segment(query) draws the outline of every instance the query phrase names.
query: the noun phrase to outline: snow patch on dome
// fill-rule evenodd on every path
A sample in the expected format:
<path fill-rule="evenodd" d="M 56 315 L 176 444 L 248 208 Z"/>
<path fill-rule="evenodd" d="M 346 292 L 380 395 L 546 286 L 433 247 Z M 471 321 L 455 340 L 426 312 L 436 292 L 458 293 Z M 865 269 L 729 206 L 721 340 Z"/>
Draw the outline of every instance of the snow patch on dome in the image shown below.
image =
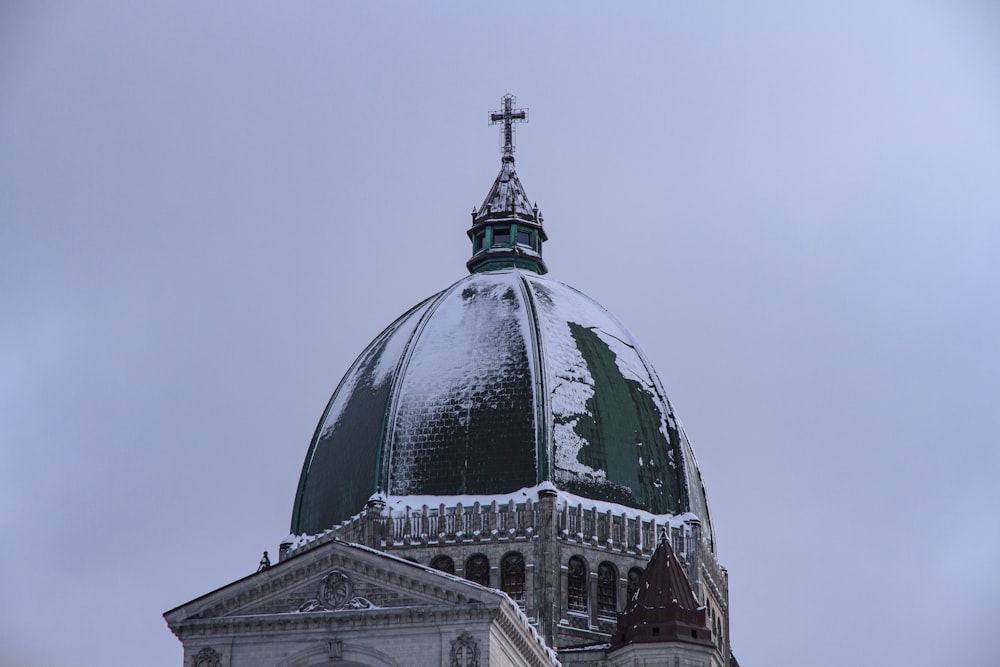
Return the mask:
<path fill-rule="evenodd" d="M 385 382 L 395 370 L 404 354 L 413 332 L 427 308 L 426 304 L 411 315 L 400 322 L 395 330 L 391 332 L 377 361 L 373 374 L 374 384 L 379 385 Z"/>
<path fill-rule="evenodd" d="M 581 416 L 590 415 L 586 402 L 594 396 L 594 379 L 569 327 L 569 322 L 588 322 L 590 318 L 573 306 L 581 305 L 576 292 L 558 282 L 528 277 L 534 293 L 543 352 L 547 360 L 547 368 L 557 370 L 548 380 L 550 409 L 553 417 L 553 453 L 556 476 L 563 470 L 594 479 L 606 479 L 606 472 L 591 468 L 579 460 L 580 450 L 589 444 L 576 433 L 576 426 Z"/>
<path fill-rule="evenodd" d="M 426 459 L 437 446 L 442 428 L 467 433 L 474 417 L 472 410 L 502 410 L 509 393 L 511 379 L 529 382 L 535 371 L 529 353 L 529 324 L 516 274 L 509 272 L 475 275 L 461 281 L 445 292 L 415 338 L 397 393 L 392 445 L 394 453 L 389 490 L 397 493 L 409 490 L 418 473 L 426 478 L 426 468 L 435 464 Z"/>

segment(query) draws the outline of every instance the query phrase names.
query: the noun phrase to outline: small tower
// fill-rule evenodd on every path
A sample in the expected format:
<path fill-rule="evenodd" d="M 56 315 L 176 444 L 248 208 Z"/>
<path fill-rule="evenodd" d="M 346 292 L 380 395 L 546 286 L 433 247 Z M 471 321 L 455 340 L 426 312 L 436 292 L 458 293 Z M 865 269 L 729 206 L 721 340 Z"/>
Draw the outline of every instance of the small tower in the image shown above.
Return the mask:
<path fill-rule="evenodd" d="M 644 664 L 651 659 L 657 664 L 702 665 L 706 667 L 723 667 L 728 664 L 713 638 L 705 608 L 699 605 L 682 567 L 676 558 L 664 533 L 637 585 L 637 592 L 618 616 L 617 625 L 608 653 L 609 665 Z"/>
<path fill-rule="evenodd" d="M 502 124 L 501 143 L 502 163 L 500 172 L 481 206 L 472 212 L 472 225 L 467 233 L 473 245 L 472 256 L 466 264 L 471 274 L 502 268 L 519 268 L 545 274 L 547 269 L 542 258 L 542 244 L 547 238 L 542 226 L 543 219 L 537 206 L 530 203 L 514 169 L 514 122 L 527 122 L 527 109 L 515 109 L 515 97 L 508 94 L 503 97 L 501 110 L 490 113 L 490 124 Z"/>

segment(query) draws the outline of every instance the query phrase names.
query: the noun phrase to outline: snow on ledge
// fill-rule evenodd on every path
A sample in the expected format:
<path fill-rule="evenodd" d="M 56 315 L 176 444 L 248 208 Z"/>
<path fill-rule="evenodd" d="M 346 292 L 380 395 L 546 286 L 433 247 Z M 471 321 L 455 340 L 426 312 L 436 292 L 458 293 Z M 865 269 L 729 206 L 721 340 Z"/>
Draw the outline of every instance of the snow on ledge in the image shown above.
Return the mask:
<path fill-rule="evenodd" d="M 555 493 L 558 512 L 581 506 L 586 512 L 595 508 L 600 515 L 610 511 L 614 516 L 626 515 L 630 518 L 637 518 L 645 523 L 655 522 L 659 526 L 678 528 L 692 522 L 701 523 L 701 519 L 691 512 L 676 515 L 670 514 L 657 514 L 615 503 L 578 496 L 559 489 L 547 481 L 538 485 L 527 487 L 506 494 L 478 495 L 454 495 L 448 496 L 420 495 L 393 496 L 379 493 L 372 496 L 369 502 L 381 504 L 381 516 L 389 518 L 406 516 L 407 507 L 412 511 L 419 511 L 425 506 L 431 511 L 437 512 L 442 505 L 448 510 L 455 509 L 460 503 L 464 509 L 472 508 L 477 502 L 483 508 L 489 508 L 495 501 L 498 507 L 511 504 L 520 505 L 528 501 L 537 504 L 541 492 Z M 340 530 L 338 525 L 318 534 L 288 535 L 281 543 L 290 545 L 289 552 L 295 552 L 305 545 L 324 537 L 332 538 Z M 348 525 L 361 519 L 365 512 L 360 512 L 342 523 L 341 526 Z"/>

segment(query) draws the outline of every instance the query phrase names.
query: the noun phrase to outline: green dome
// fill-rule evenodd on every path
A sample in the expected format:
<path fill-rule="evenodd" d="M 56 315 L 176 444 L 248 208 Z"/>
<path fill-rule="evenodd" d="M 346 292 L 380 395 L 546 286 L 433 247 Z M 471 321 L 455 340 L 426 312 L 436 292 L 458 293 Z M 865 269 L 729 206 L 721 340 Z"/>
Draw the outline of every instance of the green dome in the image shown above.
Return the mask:
<path fill-rule="evenodd" d="M 382 332 L 358 357 L 334 393 L 311 441 L 298 486 L 291 526 L 292 533 L 319 533 L 362 511 L 371 496 L 487 496 L 504 494 L 547 483 L 574 495 L 659 514 L 695 513 L 711 534 L 706 498 L 693 453 L 654 371 L 627 330 L 608 311 L 582 293 L 562 283 L 530 271 L 510 268 L 474 273 L 411 309 Z"/>

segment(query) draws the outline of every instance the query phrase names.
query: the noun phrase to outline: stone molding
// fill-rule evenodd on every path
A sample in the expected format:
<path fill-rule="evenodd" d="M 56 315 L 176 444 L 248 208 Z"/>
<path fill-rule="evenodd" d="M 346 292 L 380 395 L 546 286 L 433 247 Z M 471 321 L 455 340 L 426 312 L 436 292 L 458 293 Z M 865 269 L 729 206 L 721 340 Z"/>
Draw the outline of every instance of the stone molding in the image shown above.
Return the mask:
<path fill-rule="evenodd" d="M 700 573 L 702 581 L 709 589 L 715 598 L 723 609 L 725 613 L 728 613 L 728 597 L 720 590 L 711 573 L 703 562 Z"/>
<path fill-rule="evenodd" d="M 327 639 L 291 655 L 278 662 L 274 667 L 309 667 L 320 664 L 339 663 L 344 661 L 369 665 L 373 667 L 397 667 L 398 663 L 390 656 L 383 652 L 377 650 L 369 645 L 354 643 L 345 644 L 341 641 L 336 639 Z"/>
<path fill-rule="evenodd" d="M 170 626 L 179 640 L 200 636 L 225 636 L 279 632 L 345 631 L 425 624 L 440 624 L 473 621 L 492 620 L 499 614 L 498 607 L 479 604 L 463 606 L 432 606 L 381 608 L 303 613 L 269 614 L 184 620 Z"/>
<path fill-rule="evenodd" d="M 366 579 L 383 587 L 395 588 L 424 601 L 428 604 L 462 605 L 485 602 L 492 594 L 487 590 L 458 578 L 448 581 L 447 576 L 391 555 L 377 552 L 369 553 L 367 549 L 339 542 L 328 543 L 326 549 L 314 550 L 297 558 L 284 561 L 166 613 L 166 618 L 171 627 L 179 623 L 201 619 L 240 617 L 240 612 L 272 596 L 285 592 L 312 579 L 318 579 L 336 569 L 349 571 L 353 577 Z"/>

